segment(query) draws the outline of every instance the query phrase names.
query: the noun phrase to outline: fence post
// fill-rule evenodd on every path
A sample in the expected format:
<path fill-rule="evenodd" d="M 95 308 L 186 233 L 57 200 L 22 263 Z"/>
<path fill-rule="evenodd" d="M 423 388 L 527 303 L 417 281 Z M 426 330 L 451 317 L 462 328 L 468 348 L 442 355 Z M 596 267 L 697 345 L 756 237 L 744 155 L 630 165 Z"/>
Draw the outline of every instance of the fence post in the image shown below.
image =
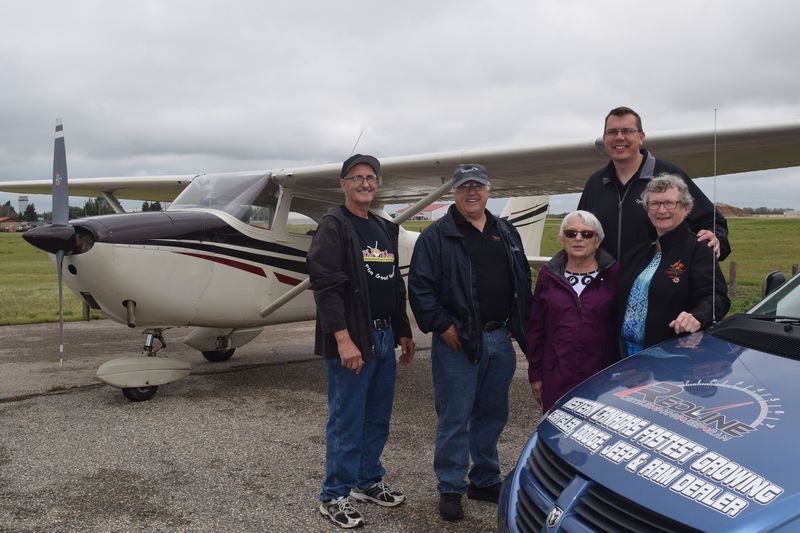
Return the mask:
<path fill-rule="evenodd" d="M 729 267 L 729 273 L 728 292 L 729 296 L 733 295 L 736 290 L 736 275 L 737 267 L 735 261 L 731 261 Z"/>
<path fill-rule="evenodd" d="M 85 321 L 90 321 L 90 309 L 88 304 L 84 301 L 82 303 L 82 319 Z"/>

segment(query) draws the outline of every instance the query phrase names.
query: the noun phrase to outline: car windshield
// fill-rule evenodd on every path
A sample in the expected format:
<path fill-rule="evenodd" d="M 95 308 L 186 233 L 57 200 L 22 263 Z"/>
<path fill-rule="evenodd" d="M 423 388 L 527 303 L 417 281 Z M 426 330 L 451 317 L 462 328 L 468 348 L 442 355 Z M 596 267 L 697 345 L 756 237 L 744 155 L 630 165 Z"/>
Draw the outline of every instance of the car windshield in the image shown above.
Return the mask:
<path fill-rule="evenodd" d="M 196 177 L 170 206 L 168 210 L 178 210 L 192 208 L 208 208 L 224 211 L 244 222 L 265 229 L 270 229 L 277 206 L 280 187 L 276 179 L 267 174 L 241 173 L 228 173 L 226 174 L 209 174 Z"/>
<path fill-rule="evenodd" d="M 775 315 L 791 317 L 800 317 L 800 275 L 796 275 L 758 304 L 751 309 L 747 314 L 760 315 Z"/>

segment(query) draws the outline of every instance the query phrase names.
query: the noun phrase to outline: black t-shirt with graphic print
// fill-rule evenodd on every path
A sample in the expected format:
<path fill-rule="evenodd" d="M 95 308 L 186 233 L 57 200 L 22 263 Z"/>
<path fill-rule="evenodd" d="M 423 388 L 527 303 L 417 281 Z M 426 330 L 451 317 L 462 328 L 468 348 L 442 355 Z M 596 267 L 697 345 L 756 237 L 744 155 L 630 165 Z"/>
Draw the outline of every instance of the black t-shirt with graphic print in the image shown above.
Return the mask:
<path fill-rule="evenodd" d="M 372 319 L 390 317 L 395 306 L 395 276 L 400 274 L 395 269 L 395 257 L 396 251 L 392 249 L 392 245 L 388 234 L 372 214 L 366 219 L 353 214 L 342 205 L 343 212 L 352 223 L 358 235 L 364 260 L 364 266 L 368 284 L 369 299 Z"/>

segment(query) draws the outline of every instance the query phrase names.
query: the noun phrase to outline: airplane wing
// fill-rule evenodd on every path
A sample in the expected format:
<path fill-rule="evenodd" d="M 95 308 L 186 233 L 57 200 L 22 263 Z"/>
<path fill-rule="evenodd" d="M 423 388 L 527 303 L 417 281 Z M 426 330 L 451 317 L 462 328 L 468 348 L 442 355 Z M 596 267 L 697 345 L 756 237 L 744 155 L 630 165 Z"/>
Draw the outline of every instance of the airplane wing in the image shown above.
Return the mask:
<path fill-rule="evenodd" d="M 588 176 L 608 162 L 602 151 L 602 139 L 596 139 L 511 148 L 474 149 L 406 156 L 381 157 L 382 179 L 376 200 L 386 203 L 407 203 L 421 199 L 449 179 L 456 165 L 462 163 L 480 163 L 486 167 L 492 182 L 493 197 L 505 197 L 561 194 L 581 191 Z M 777 168 L 800 166 L 800 121 L 717 130 L 717 174 L 721 175 Z M 70 195 L 96 197 L 106 192 L 118 199 L 172 201 L 196 175 L 185 175 L 105 178 L 70 178 Z M 656 157 L 676 164 L 694 178 L 714 175 L 714 131 L 709 129 L 647 134 L 645 145 Z M 341 193 L 338 181 L 341 162 L 272 171 L 286 187 L 307 190 L 317 196 L 338 197 Z M 49 180 L 0 182 L 0 191 L 36 194 L 50 194 L 51 184 Z"/>
<path fill-rule="evenodd" d="M 71 196 L 99 198 L 104 192 L 111 194 L 118 199 L 170 202 L 195 178 L 197 174 L 188 174 L 184 175 L 121 177 L 69 178 L 69 191 Z M 0 181 L 0 191 L 27 194 L 41 194 L 50 195 L 52 190 L 52 179 L 45 180 L 9 181 Z"/>
<path fill-rule="evenodd" d="M 422 155 L 381 158 L 382 178 L 376 200 L 388 203 L 407 203 L 421 199 L 449 179 L 455 166 L 461 163 L 478 163 L 485 166 L 491 179 L 493 196 L 500 197 L 547 195 L 581 192 L 588 177 L 609 161 L 602 149 L 602 139 L 561 143 L 534 147 L 465 150 Z M 721 175 L 777 168 L 800 166 L 800 121 L 717 131 L 717 174 Z M 645 145 L 656 157 L 678 165 L 694 178 L 712 176 L 714 172 L 714 130 L 694 130 L 658 133 L 646 136 Z M 287 186 L 307 188 L 340 195 L 338 180 L 340 164 L 329 164 L 274 172 Z"/>

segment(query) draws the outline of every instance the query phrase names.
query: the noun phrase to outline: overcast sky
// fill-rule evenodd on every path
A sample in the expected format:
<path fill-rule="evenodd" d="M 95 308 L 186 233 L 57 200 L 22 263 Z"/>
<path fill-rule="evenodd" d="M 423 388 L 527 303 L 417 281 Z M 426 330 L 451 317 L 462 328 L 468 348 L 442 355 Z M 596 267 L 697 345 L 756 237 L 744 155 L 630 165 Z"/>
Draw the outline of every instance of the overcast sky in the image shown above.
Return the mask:
<path fill-rule="evenodd" d="M 49 179 L 52 166 L 52 133 L 55 117 L 64 118 L 70 177 L 141 175 L 267 169 L 342 161 L 364 128 L 357 150 L 387 156 L 467 148 L 548 143 L 598 137 L 606 111 L 621 104 L 635 108 L 643 117 L 645 131 L 713 127 L 715 107 L 719 128 L 800 119 L 800 2 L 789 0 L 762 2 L 733 0 L 648 2 L 612 1 L 336 1 L 192 1 L 142 0 L 137 2 L 4 0 L 0 12 L 0 179 Z M 800 207 L 800 168 L 718 179 L 716 200 L 739 206 Z M 553 199 L 553 212 L 572 209 L 578 200 L 572 195 Z M 17 195 L 0 193 L 0 202 L 17 206 Z M 40 213 L 47 200 L 31 197 Z"/>

